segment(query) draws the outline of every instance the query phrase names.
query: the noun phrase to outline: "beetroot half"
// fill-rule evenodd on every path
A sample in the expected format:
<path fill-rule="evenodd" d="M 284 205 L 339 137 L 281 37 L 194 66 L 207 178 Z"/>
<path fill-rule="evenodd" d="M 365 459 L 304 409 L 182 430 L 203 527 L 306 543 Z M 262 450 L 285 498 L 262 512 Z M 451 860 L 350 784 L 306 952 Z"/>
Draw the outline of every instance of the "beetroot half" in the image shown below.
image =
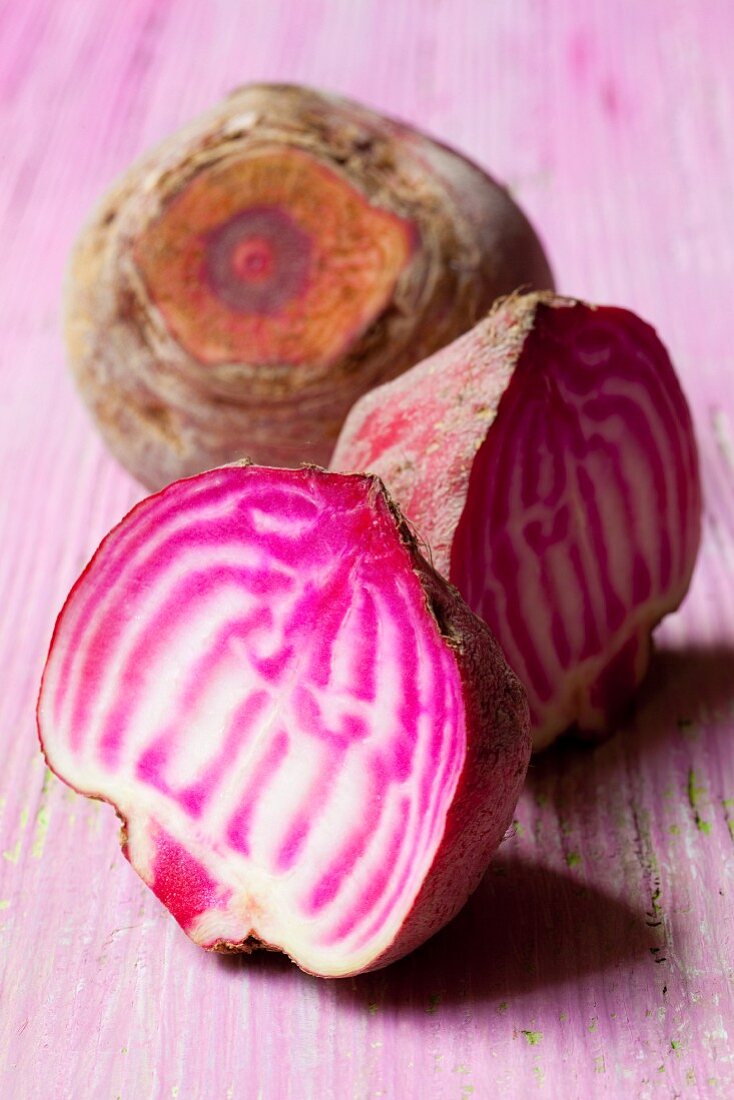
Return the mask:
<path fill-rule="evenodd" d="M 527 700 L 489 631 L 426 562 L 377 478 L 243 465 L 222 468 L 176 483 L 142 502 L 107 536 L 73 589 L 58 619 L 43 679 L 38 710 L 40 737 L 50 768 L 76 790 L 111 803 L 124 823 L 122 850 L 193 941 L 209 949 L 247 952 L 261 946 L 283 950 L 304 970 L 327 977 L 354 974 L 384 965 L 417 946 L 452 917 L 475 888 L 510 821 L 531 753 Z"/>
<path fill-rule="evenodd" d="M 570 725 L 589 735 L 606 731 L 617 718 L 648 667 L 652 627 L 681 602 L 689 583 L 699 543 L 701 502 L 697 453 L 689 410 L 666 350 L 651 327 L 624 309 L 592 306 L 549 293 L 508 298 L 472 331 L 401 377 L 361 398 L 345 424 L 331 463 L 335 470 L 367 470 L 378 474 L 433 551 L 433 564 L 456 585 L 471 607 L 487 621 L 528 691 L 535 748 L 543 748 Z"/>

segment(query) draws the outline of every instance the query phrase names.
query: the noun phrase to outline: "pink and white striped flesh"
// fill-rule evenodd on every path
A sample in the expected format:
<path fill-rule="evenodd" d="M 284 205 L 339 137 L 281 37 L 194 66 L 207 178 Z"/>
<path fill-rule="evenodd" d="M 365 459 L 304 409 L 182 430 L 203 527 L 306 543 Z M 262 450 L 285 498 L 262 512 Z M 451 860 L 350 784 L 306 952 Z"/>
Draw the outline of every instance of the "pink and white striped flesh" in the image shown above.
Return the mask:
<path fill-rule="evenodd" d="M 325 976 L 349 975 L 384 965 L 418 945 L 452 917 L 475 888 L 510 822 L 531 753 L 527 699 L 487 628 L 420 556 L 410 533 L 376 477 L 334 475 L 313 467 L 283 471 L 246 464 L 220 468 L 174 484 L 142 502 L 107 536 L 75 586 L 58 618 L 37 708 L 41 742 L 51 769 L 79 792 L 111 802 L 124 822 L 123 849 L 133 866 L 196 943 L 217 950 L 281 949 L 306 971 Z"/>
<path fill-rule="evenodd" d="M 668 355 L 653 329 L 625 309 L 592 306 L 550 293 L 508 298 L 469 333 L 396 380 L 369 393 L 357 403 L 346 422 L 332 460 L 334 470 L 366 470 L 378 474 L 433 551 L 433 565 L 456 585 L 473 610 L 486 620 L 529 692 L 535 749 L 544 748 L 570 725 L 582 734 L 599 735 L 614 723 L 647 670 L 651 631 L 663 615 L 677 607 L 687 591 L 699 543 L 701 500 L 697 454 L 690 413 Z"/>

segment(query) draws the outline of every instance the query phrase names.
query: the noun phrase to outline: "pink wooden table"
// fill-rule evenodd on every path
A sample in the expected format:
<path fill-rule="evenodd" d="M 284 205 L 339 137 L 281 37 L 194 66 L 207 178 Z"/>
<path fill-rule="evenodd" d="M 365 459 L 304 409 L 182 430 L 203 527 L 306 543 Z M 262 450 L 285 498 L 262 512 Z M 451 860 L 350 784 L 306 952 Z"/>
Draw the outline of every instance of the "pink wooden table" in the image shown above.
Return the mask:
<path fill-rule="evenodd" d="M 639 1097 L 734 1097 L 734 342 L 734 7 L 731 0 L 216 0 L 4 0 L 0 19 L 0 1097 L 296 1100 Z M 54 616 L 68 588 L 103 533 L 143 493 L 106 455 L 66 377 L 60 330 L 60 287 L 67 250 L 90 203 L 135 154 L 241 82 L 257 78 L 307 81 L 358 97 L 447 137 L 505 178 L 543 232 L 563 291 L 632 307 L 658 326 L 684 376 L 699 431 L 707 499 L 705 536 L 695 582 L 685 607 L 661 629 L 655 666 L 631 723 L 602 747 L 553 750 L 533 765 L 512 835 L 475 897 L 453 925 L 412 957 L 376 975 L 329 983 L 306 977 L 280 958 L 222 959 L 195 949 L 117 853 L 117 825 L 111 809 L 76 797 L 46 772 L 35 742 L 33 699 Z"/>

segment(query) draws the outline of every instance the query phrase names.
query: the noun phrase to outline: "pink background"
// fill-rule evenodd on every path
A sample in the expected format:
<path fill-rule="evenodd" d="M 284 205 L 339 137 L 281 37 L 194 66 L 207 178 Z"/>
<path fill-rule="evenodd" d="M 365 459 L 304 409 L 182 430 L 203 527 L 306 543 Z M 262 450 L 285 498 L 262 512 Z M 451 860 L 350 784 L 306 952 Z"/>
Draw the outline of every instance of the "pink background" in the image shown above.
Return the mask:
<path fill-rule="evenodd" d="M 0 1021 L 1 1097 L 199 1098 L 459 1100 L 470 1097 L 730 1097 L 734 1095 L 734 763 L 734 411 L 731 321 L 734 305 L 734 7 L 730 0 L 254 0 L 125 0 L 8 0 L 0 6 Z M 113 811 L 75 796 L 46 772 L 35 742 L 33 702 L 53 619 L 69 587 L 104 532 L 143 494 L 104 452 L 66 376 L 60 328 L 60 289 L 68 249 L 89 206 L 130 159 L 229 90 L 253 78 L 304 81 L 353 95 L 452 141 L 505 179 L 544 235 L 562 291 L 631 307 L 659 326 L 691 399 L 700 439 L 707 501 L 704 543 L 691 596 L 661 630 L 655 665 L 630 724 L 602 747 L 557 749 L 535 762 L 517 813 L 517 828 L 474 898 L 454 924 L 411 958 L 373 976 L 329 983 L 306 977 L 279 957 L 221 960 L 193 947 L 119 855 Z"/>

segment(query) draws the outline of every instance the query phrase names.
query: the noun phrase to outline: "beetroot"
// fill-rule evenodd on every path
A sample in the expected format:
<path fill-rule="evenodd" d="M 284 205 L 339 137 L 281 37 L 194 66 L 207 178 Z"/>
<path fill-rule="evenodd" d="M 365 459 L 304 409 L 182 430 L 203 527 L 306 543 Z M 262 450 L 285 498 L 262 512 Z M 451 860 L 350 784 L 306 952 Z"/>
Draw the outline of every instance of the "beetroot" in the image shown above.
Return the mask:
<path fill-rule="evenodd" d="M 648 666 L 651 631 L 663 615 L 679 605 L 688 587 L 699 543 L 701 500 L 697 454 L 689 410 L 666 351 L 652 328 L 625 309 L 591 306 L 547 293 L 509 298 L 471 332 L 393 382 L 363 397 L 348 417 L 333 457 L 333 469 L 377 472 L 433 551 L 433 564 L 456 585 L 474 611 L 486 620 L 528 690 L 535 748 L 543 748 L 570 725 L 591 736 L 604 731 L 616 720 Z"/>
<path fill-rule="evenodd" d="M 507 191 L 462 156 L 409 127 L 342 98 L 298 86 L 252 85 L 241 89 L 143 157 L 110 190 L 80 236 L 71 264 L 67 298 L 67 332 L 70 361 L 77 383 L 112 451 L 134 475 L 151 488 L 246 455 L 272 466 L 328 461 L 344 417 L 362 392 L 398 374 L 471 327 L 498 297 L 519 287 L 552 288 L 551 273 L 535 233 Z"/>
<path fill-rule="evenodd" d="M 487 628 L 420 556 L 413 539 L 377 478 L 243 465 L 222 468 L 176 483 L 141 503 L 107 536 L 73 589 L 58 619 L 43 679 L 37 714 L 42 745 L 51 768 L 77 791 L 112 803 L 123 822 L 123 849 L 130 862 L 196 943 L 218 951 L 280 948 L 306 971 L 325 976 L 354 974 L 384 965 L 418 945 L 454 915 L 477 884 L 511 819 L 531 751 L 526 697 Z"/>

